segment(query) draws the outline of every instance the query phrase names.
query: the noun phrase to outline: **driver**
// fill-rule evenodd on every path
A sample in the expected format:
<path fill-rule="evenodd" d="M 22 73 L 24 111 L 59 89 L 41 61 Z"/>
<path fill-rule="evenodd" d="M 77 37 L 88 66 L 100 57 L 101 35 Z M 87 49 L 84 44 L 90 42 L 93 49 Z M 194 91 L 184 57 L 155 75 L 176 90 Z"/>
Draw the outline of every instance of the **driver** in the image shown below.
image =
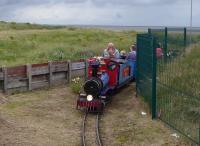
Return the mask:
<path fill-rule="evenodd" d="M 111 43 L 108 43 L 107 49 L 105 49 L 103 53 L 103 57 L 117 58 L 120 58 L 120 54 L 118 50 L 114 47 L 114 44 L 110 42 Z"/>

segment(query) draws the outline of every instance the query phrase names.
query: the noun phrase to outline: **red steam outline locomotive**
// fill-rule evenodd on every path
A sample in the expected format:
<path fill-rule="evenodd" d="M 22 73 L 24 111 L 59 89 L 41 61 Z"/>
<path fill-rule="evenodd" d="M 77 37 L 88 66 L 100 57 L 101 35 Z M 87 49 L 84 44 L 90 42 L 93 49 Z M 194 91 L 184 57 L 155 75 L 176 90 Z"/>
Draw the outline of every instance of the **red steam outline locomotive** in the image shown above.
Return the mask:
<path fill-rule="evenodd" d="M 106 104 L 110 99 L 110 95 L 117 89 L 127 84 L 132 80 L 135 78 L 136 61 L 125 59 L 105 58 L 101 57 L 94 58 L 87 59 L 88 63 L 88 78 L 85 82 L 83 86 L 84 92 L 80 93 L 79 98 L 78 96 L 76 108 L 79 110 L 86 110 L 89 112 L 102 112 Z"/>

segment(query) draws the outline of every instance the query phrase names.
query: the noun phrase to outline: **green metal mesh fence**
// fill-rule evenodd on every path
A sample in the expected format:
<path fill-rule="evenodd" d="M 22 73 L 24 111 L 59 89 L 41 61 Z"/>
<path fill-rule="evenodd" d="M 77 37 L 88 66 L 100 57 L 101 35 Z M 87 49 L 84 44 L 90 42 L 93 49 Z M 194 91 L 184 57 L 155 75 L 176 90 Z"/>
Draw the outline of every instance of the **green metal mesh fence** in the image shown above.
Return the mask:
<path fill-rule="evenodd" d="M 199 66 L 200 60 L 199 61 L 200 52 L 200 48 L 192 49 L 186 46 L 188 40 L 185 28 L 167 28 L 159 30 L 148 30 L 156 38 L 157 42 L 163 50 L 163 56 L 157 59 L 157 77 L 156 81 L 157 111 L 158 117 L 163 121 L 187 137 L 196 144 L 200 144 L 199 134 L 200 132 L 200 95 L 199 88 L 200 90 L 200 76 L 199 72 L 200 68 Z M 191 36 L 196 39 L 197 43 L 197 36 Z"/>
<path fill-rule="evenodd" d="M 156 91 L 155 86 L 156 68 L 155 48 L 155 42 L 153 37 L 151 36 L 153 35 L 145 34 L 138 34 L 137 37 L 137 63 L 136 84 L 137 94 L 145 98 L 143 99 L 149 104 L 152 114 L 152 118 L 155 118 L 155 109 L 156 111 L 155 104 L 156 104 L 155 99 L 155 89 Z"/>
<path fill-rule="evenodd" d="M 200 29 L 198 28 L 192 28 L 190 32 L 190 28 L 188 29 L 187 30 L 187 44 L 191 44 L 189 43 L 194 44 L 200 43 Z"/>

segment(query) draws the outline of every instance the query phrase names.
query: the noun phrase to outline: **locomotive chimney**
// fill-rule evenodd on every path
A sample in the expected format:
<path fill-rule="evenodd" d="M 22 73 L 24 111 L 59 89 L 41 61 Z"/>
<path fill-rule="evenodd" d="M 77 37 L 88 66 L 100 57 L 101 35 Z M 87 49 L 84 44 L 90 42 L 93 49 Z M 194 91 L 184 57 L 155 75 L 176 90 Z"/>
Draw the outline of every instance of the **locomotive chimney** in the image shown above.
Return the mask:
<path fill-rule="evenodd" d="M 97 77 L 98 69 L 100 64 L 99 61 L 94 61 L 96 62 L 92 62 L 91 67 L 92 65 L 92 75 L 93 77 Z"/>

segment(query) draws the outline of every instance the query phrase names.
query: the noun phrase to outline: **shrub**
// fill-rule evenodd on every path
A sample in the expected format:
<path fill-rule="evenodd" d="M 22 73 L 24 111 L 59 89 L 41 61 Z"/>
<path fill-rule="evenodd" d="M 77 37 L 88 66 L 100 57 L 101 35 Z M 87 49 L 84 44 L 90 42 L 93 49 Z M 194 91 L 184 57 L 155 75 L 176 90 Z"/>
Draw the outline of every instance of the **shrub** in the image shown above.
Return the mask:
<path fill-rule="evenodd" d="M 58 60 L 63 60 L 65 57 L 65 50 L 62 48 L 58 48 L 54 49 L 53 51 L 51 51 L 49 56 L 49 60 L 57 61 Z"/>
<path fill-rule="evenodd" d="M 80 91 L 83 84 L 83 80 L 78 77 L 73 79 L 72 80 L 72 84 L 71 82 L 70 87 L 73 92 L 73 93 L 78 94 L 79 94 Z"/>
<path fill-rule="evenodd" d="M 77 30 L 77 28 L 73 27 L 69 27 L 68 30 L 73 31 Z"/>
<path fill-rule="evenodd" d="M 8 37 L 12 40 L 14 40 L 14 37 L 12 36 Z"/>

